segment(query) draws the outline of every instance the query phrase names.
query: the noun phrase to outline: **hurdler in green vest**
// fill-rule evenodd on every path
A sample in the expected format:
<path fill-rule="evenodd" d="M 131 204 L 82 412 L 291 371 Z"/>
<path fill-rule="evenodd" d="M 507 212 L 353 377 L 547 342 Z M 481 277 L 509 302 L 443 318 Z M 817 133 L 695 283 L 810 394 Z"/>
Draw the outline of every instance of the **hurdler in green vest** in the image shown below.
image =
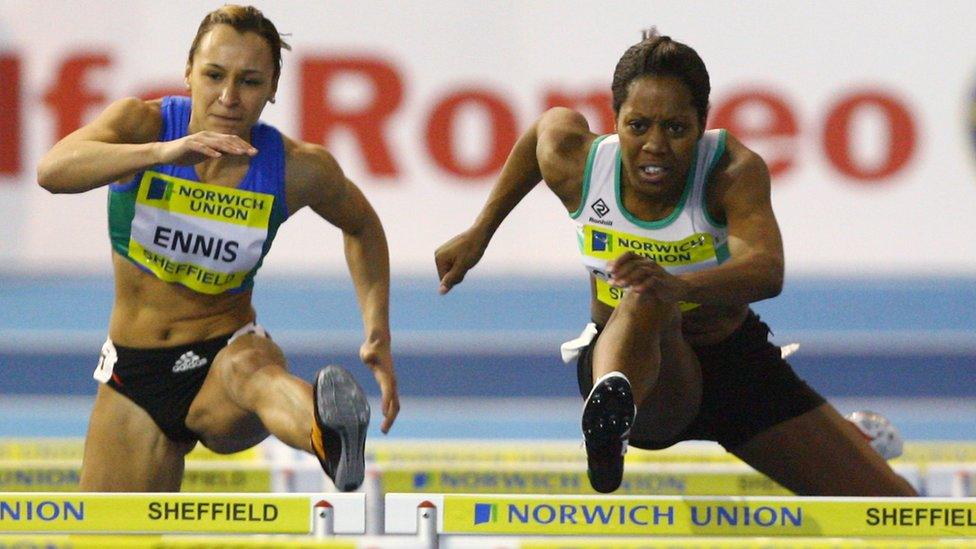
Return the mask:
<path fill-rule="evenodd" d="M 592 132 L 582 113 L 558 107 L 544 113 L 518 140 L 480 214 L 469 229 L 443 244 L 434 255 L 442 294 L 452 290 L 480 260 L 497 228 L 522 198 L 542 180 L 570 215 L 590 285 L 590 318 L 580 336 L 561 345 L 562 360 L 575 364 L 580 395 L 585 399 L 580 424 L 585 444 L 590 484 L 599 492 L 614 492 L 621 484 L 627 446 L 658 450 L 688 439 L 713 440 L 793 493 L 816 495 L 914 495 L 915 491 L 824 398 L 799 378 L 769 339 L 770 330 L 751 309 L 749 304 L 778 295 L 783 285 L 784 257 L 780 231 L 772 209 L 770 178 L 763 159 L 723 129 L 706 130 L 710 82 L 704 63 L 692 48 L 653 31 L 623 54 L 614 72 L 611 90 L 616 128 L 607 136 Z"/>

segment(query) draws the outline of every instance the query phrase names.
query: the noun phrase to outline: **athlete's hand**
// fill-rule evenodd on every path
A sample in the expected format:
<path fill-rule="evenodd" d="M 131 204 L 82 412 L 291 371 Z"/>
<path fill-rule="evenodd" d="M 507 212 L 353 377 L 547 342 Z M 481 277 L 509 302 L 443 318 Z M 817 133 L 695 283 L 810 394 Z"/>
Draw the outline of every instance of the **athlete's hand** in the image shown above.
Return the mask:
<path fill-rule="evenodd" d="M 454 286 L 463 280 L 468 270 L 474 267 L 481 259 L 487 246 L 487 240 L 479 230 L 473 228 L 459 234 L 442 245 L 435 252 L 435 263 L 440 281 L 439 294 L 445 294 Z"/>
<path fill-rule="evenodd" d="M 610 276 L 610 283 L 616 287 L 625 288 L 657 299 L 666 303 L 672 303 L 680 301 L 686 296 L 688 289 L 686 283 L 679 278 L 669 273 L 657 263 L 650 259 L 629 251 L 607 263 L 607 269 Z"/>
<path fill-rule="evenodd" d="M 258 153 L 257 149 L 237 135 L 219 133 L 210 131 L 201 131 L 176 140 L 159 143 L 157 148 L 158 164 L 194 165 L 212 158 L 219 158 L 224 155 L 245 155 L 253 157 Z"/>
<path fill-rule="evenodd" d="M 397 386 L 397 382 L 393 364 L 389 341 L 373 341 L 367 340 L 360 347 L 360 359 L 373 373 L 381 392 L 381 407 L 384 418 L 380 428 L 385 435 L 392 426 L 400 408 Z"/>

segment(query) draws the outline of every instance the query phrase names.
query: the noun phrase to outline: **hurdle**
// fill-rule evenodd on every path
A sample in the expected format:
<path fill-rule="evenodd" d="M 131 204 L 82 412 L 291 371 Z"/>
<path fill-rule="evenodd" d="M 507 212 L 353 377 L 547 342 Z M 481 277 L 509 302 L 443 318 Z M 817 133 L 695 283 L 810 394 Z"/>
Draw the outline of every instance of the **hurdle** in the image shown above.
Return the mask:
<path fill-rule="evenodd" d="M 918 463 L 943 462 L 976 462 L 976 442 L 962 441 L 906 441 L 903 454 L 898 460 Z"/>
<path fill-rule="evenodd" d="M 217 454 L 200 445 L 188 454 L 181 490 L 194 493 L 231 493 L 304 492 L 327 491 L 331 488 L 324 481 L 320 466 L 313 460 L 301 460 L 295 451 L 276 440 L 270 439 L 253 448 L 229 455 Z M 84 439 L 77 438 L 49 439 L 0 439 L 0 492 L 78 492 Z"/>
<path fill-rule="evenodd" d="M 187 463 L 182 484 L 182 492 L 207 493 L 238 493 L 243 492 L 262 493 L 279 491 L 277 485 L 285 483 L 284 476 L 290 471 L 289 467 L 238 461 L 206 461 Z M 80 474 L 80 462 L 73 460 L 56 460 L 28 462 L 0 460 L 0 492 L 74 492 L 79 490 Z"/>
<path fill-rule="evenodd" d="M 514 493 L 593 494 L 585 477 L 585 455 L 578 443 L 566 441 L 504 441 L 497 443 L 466 441 L 407 441 L 367 443 L 367 477 L 363 491 L 380 493 L 379 504 L 366 503 L 373 508 L 382 508 L 382 492 L 457 493 Z M 628 451 L 626 471 L 620 494 L 697 495 L 789 495 L 786 491 L 713 443 L 687 442 L 662 451 Z M 252 449 L 228 456 L 218 455 L 200 447 L 188 456 L 182 489 L 183 493 L 263 493 L 328 492 L 333 490 L 315 459 L 272 438 Z M 83 442 L 79 439 L 0 439 L 0 492 L 77 492 Z M 891 462 L 894 469 L 926 497 L 965 497 L 973 495 L 970 465 L 976 466 L 976 444 L 965 442 L 908 442 L 903 456 Z"/>
<path fill-rule="evenodd" d="M 947 462 L 945 463 L 931 463 L 926 465 L 924 478 L 926 492 L 933 493 L 947 494 L 953 497 L 974 497 L 973 479 L 976 474 L 976 463 L 965 463 Z"/>
<path fill-rule="evenodd" d="M 506 493 L 535 494 L 539 493 L 568 495 L 579 494 L 596 495 L 589 483 L 584 465 L 571 463 L 540 463 L 498 464 L 473 462 L 469 463 L 390 464 L 375 467 L 383 492 L 451 493 Z M 668 463 L 659 465 L 643 464 L 629 466 L 625 471 L 623 480 L 617 493 L 621 495 L 657 494 L 662 495 L 790 495 L 789 491 L 744 464 L 714 464 Z"/>
<path fill-rule="evenodd" d="M 84 446 L 84 439 L 79 437 L 57 438 L 20 438 L 0 439 L 0 461 L 79 461 L 83 458 Z M 218 454 L 211 451 L 202 445 L 197 445 L 187 456 L 187 462 L 210 461 L 261 462 L 265 460 L 272 447 L 281 443 L 271 442 L 264 442 L 256 446 L 233 454 Z"/>
<path fill-rule="evenodd" d="M 363 534 L 365 530 L 364 493 L 232 494 L 132 493 L 125 494 L 40 492 L 36 493 L 0 492 L 0 533 L 125 534 L 297 534 L 324 537 L 336 534 Z"/>
<path fill-rule="evenodd" d="M 425 502 L 437 509 L 435 526 L 438 535 L 462 536 L 586 536 L 602 538 L 605 545 L 616 536 L 654 536 L 697 539 L 700 543 L 712 538 L 822 538 L 889 540 L 922 540 L 959 539 L 976 536 L 976 498 L 915 499 L 909 498 L 740 497 L 668 496 L 647 497 L 625 496 L 582 496 L 447 494 L 396 494 L 386 495 L 386 533 L 425 535 L 421 530 L 426 527 L 411 512 Z"/>
<path fill-rule="evenodd" d="M 438 440 L 385 440 L 367 441 L 366 459 L 377 464 L 411 462 L 485 462 L 508 463 L 537 462 L 561 462 L 586 463 L 581 441 L 523 440 L 495 440 L 491 441 L 456 439 Z M 683 441 L 671 447 L 659 450 L 646 450 L 630 447 L 624 459 L 627 465 L 645 463 L 744 463 L 715 443 L 703 441 Z M 907 463 L 923 464 L 931 462 L 976 462 L 976 442 L 964 441 L 924 441 L 906 440 L 902 457 L 892 460 L 892 464 Z"/>
<path fill-rule="evenodd" d="M 535 462 L 586 462 L 580 441 L 527 440 L 496 440 L 490 441 L 457 439 L 409 440 L 368 440 L 366 448 L 366 461 L 378 464 L 412 462 L 485 462 L 508 463 Z M 0 461 L 57 461 L 82 460 L 84 442 L 82 438 L 44 438 L 0 439 Z M 715 443 L 702 441 L 683 441 L 669 448 L 651 451 L 631 447 L 624 458 L 628 465 L 643 463 L 744 463 Z M 300 461 L 305 454 L 289 447 L 275 439 L 270 438 L 252 448 L 233 454 L 216 454 L 199 444 L 187 457 L 187 464 L 211 461 L 224 462 L 228 461 L 258 463 Z M 976 462 L 976 442 L 946 441 L 910 441 L 905 441 L 904 454 L 891 463 Z"/>
<path fill-rule="evenodd" d="M 591 487 L 587 477 L 585 465 L 573 463 L 513 463 L 501 464 L 472 462 L 468 463 L 394 463 L 373 467 L 380 479 L 375 489 L 390 493 L 397 492 L 440 493 L 516 493 L 525 494 L 542 493 L 554 495 L 597 494 Z M 626 467 L 620 488 L 615 492 L 620 495 L 698 495 L 761 496 L 792 495 L 790 491 L 743 463 L 665 463 L 659 464 L 639 463 Z M 896 471 L 918 489 L 923 485 L 919 467 L 913 464 L 895 465 Z"/>
<path fill-rule="evenodd" d="M 367 460 L 380 465 L 391 463 L 469 462 L 516 463 L 532 462 L 539 463 L 569 462 L 574 463 L 585 463 L 586 459 L 580 441 L 532 440 L 528 445 L 526 440 L 500 440 L 487 442 L 483 440 L 462 440 L 400 441 L 368 441 L 366 451 Z M 743 463 L 737 457 L 727 452 L 715 443 L 699 441 L 686 441 L 666 449 L 650 451 L 630 447 L 625 457 L 626 464 L 643 463 Z M 974 445 L 974 461 L 976 461 L 976 445 Z"/>
<path fill-rule="evenodd" d="M 517 549 L 633 549 L 757 549 L 855 549 L 932 549 L 936 547 L 943 549 L 969 549 L 971 543 L 965 539 L 939 540 L 831 538 L 812 538 L 806 537 L 778 538 L 680 537 L 650 538 L 646 536 L 638 537 L 575 537 L 570 539 L 540 536 L 533 536 L 506 543 L 504 537 L 490 547 L 494 549 L 504 548 Z"/>
<path fill-rule="evenodd" d="M 282 549 L 305 548 L 328 549 L 357 549 L 361 547 L 379 548 L 381 545 L 364 545 L 361 540 L 332 538 L 324 539 L 284 535 L 270 536 L 251 535 L 247 536 L 233 536 L 229 535 L 211 536 L 184 535 L 178 536 L 152 535 L 7 535 L 0 534 L 0 547 L 6 548 L 81 549 L 205 549 Z"/>

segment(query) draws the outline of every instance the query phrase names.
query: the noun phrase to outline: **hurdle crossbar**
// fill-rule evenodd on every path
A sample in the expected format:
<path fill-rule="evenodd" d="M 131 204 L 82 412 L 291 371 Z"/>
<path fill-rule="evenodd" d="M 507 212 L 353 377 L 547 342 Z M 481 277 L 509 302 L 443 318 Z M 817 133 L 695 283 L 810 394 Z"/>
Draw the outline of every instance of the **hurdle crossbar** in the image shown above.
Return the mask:
<path fill-rule="evenodd" d="M 37 533 L 116 534 L 120 533 L 297 534 L 322 533 L 324 528 L 345 534 L 362 534 L 365 530 L 365 498 L 363 493 L 308 493 L 222 494 L 144 493 L 115 494 L 99 493 L 26 493 L 0 492 L 0 533 Z M 321 525 L 315 511 L 323 501 L 336 510 L 332 526 Z"/>
<path fill-rule="evenodd" d="M 891 538 L 955 538 L 976 536 L 976 498 L 824 498 L 820 497 L 578 496 L 456 494 L 415 494 L 393 493 L 386 496 L 386 533 L 415 533 L 418 527 L 412 511 L 423 501 L 430 501 L 438 509 L 437 526 L 440 534 L 618 536 L 653 534 L 669 536 L 720 536 Z"/>

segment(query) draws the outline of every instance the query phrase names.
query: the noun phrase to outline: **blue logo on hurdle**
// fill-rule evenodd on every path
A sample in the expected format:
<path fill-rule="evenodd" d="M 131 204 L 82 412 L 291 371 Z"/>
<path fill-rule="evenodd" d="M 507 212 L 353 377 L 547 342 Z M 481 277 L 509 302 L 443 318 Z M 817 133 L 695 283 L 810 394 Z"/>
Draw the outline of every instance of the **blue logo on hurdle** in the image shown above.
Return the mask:
<path fill-rule="evenodd" d="M 497 521 L 497 504 L 489 503 L 476 503 L 474 513 L 474 523 L 475 525 Z"/>
<path fill-rule="evenodd" d="M 429 481 L 429 477 L 428 473 L 424 472 L 419 472 L 414 475 L 413 480 L 414 488 L 417 489 L 424 488 L 428 485 Z"/>

